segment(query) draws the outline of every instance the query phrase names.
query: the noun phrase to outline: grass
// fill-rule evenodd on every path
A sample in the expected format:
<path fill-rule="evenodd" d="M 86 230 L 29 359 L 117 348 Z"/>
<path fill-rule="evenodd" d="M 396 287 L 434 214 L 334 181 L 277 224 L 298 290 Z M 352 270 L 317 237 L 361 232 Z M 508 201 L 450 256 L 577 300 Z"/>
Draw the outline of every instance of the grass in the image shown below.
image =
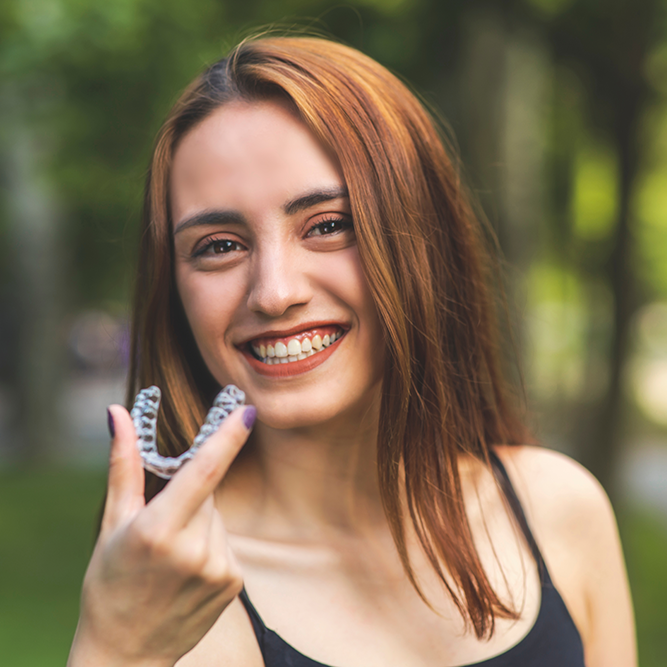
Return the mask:
<path fill-rule="evenodd" d="M 640 662 L 640 667 L 665 667 L 667 652 L 667 580 L 667 517 L 635 510 L 622 512 L 619 516 L 619 525 L 624 548 L 635 610 Z"/>
<path fill-rule="evenodd" d="M 94 525 L 104 491 L 105 479 L 104 474 L 67 470 L 4 473 L 0 477 L 0 647 L 3 665 L 7 667 L 61 667 L 65 664 L 77 621 L 81 583 L 94 541 Z"/>
<path fill-rule="evenodd" d="M 94 539 L 94 527 L 104 491 L 104 474 L 70 470 L 0 473 L 0 646 L 2 665 L 8 667 L 63 667 L 77 622 L 80 587 Z M 667 650 L 667 539 L 667 520 L 637 509 L 624 511 L 619 518 L 636 610 L 641 667 L 664 667 Z"/>

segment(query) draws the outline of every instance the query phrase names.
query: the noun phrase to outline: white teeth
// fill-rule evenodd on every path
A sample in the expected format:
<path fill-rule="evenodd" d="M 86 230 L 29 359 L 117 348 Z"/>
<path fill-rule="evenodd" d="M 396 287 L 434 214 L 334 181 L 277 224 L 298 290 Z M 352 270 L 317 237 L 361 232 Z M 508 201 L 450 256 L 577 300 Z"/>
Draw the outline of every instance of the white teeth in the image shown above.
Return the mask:
<path fill-rule="evenodd" d="M 299 355 L 302 351 L 302 346 L 300 342 L 295 339 L 291 339 L 288 343 L 287 350 L 289 356 L 295 356 Z"/>
<path fill-rule="evenodd" d="M 261 344 L 258 346 L 252 345 L 252 348 L 256 355 L 267 365 L 273 365 L 281 363 L 289 363 L 307 358 L 319 351 L 324 349 L 343 336 L 343 331 L 337 331 L 331 334 L 325 334 L 323 337 L 317 334 L 312 339 L 304 337 L 302 341 L 295 339 L 289 340 L 286 346 L 282 341 L 275 342 L 275 345 L 267 344 L 268 345 Z"/>

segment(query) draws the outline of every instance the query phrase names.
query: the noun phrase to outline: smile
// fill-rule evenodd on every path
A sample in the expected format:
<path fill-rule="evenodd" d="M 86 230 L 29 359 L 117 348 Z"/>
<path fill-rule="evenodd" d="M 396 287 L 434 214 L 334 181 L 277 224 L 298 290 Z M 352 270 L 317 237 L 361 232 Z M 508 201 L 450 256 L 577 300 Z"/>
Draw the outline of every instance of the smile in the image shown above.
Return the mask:
<path fill-rule="evenodd" d="M 315 329 L 288 336 L 256 339 L 248 343 L 256 359 L 267 365 L 288 364 L 303 360 L 322 352 L 342 337 L 345 332 L 341 327 L 335 325 L 316 327 Z"/>

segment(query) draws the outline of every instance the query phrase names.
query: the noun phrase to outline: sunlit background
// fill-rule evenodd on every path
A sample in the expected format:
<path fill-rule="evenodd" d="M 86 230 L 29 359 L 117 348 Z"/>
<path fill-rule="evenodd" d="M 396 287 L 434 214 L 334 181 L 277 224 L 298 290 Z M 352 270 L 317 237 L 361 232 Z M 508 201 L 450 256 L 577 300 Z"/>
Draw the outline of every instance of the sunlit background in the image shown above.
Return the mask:
<path fill-rule="evenodd" d="M 466 177 L 498 235 L 508 265 L 507 282 L 532 423 L 545 444 L 571 454 L 590 468 L 608 489 L 618 513 L 636 607 L 642 667 L 667 665 L 667 342 L 667 0 L 357 0 L 345 3 L 294 0 L 5 0 L 0 5 L 0 640 L 0 662 L 11 667 L 63 665 L 77 618 L 79 587 L 94 538 L 94 522 L 102 498 L 108 445 L 105 406 L 122 400 L 127 357 L 127 322 L 143 182 L 154 133 L 180 90 L 204 67 L 257 27 L 273 24 L 321 30 L 367 53 L 411 82 L 426 102 L 442 112 L 464 162 Z"/>

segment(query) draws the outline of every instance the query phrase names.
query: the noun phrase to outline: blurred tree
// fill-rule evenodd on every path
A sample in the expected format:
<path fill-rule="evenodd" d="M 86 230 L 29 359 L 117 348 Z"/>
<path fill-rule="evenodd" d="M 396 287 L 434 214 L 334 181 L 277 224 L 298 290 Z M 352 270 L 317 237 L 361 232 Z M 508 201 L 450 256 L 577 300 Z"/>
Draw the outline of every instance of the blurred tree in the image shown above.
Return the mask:
<path fill-rule="evenodd" d="M 549 3 L 544 0 L 531 0 L 525 4 L 542 11 L 542 24 L 551 44 L 555 59 L 575 72 L 584 84 L 581 99 L 586 124 L 596 130 L 591 134 L 601 136 L 611 155 L 600 163 L 603 170 L 608 165 L 616 172 L 607 227 L 598 237 L 575 235 L 572 221 L 562 214 L 555 219 L 561 227 L 559 238 L 565 238 L 565 260 L 573 263 L 589 285 L 605 284 L 610 292 L 611 321 L 606 354 L 608 378 L 601 400 L 593 404 L 584 400 L 585 411 L 576 424 L 579 456 L 609 489 L 614 489 L 614 475 L 625 438 L 626 397 L 622 389 L 622 375 L 628 359 L 630 322 L 642 298 L 635 277 L 638 258 L 634 243 L 636 219 L 633 208 L 633 199 L 646 145 L 641 126 L 654 99 L 654 92 L 645 77 L 647 57 L 656 44 L 666 40 L 666 5 L 659 0 L 643 0 L 631 4 L 620 0 L 607 1 L 585 0 Z M 599 289 L 590 289 L 590 311 L 594 313 L 599 297 Z M 564 164 L 572 169 L 576 155 L 583 149 L 581 145 L 571 147 L 574 157 Z M 599 349 L 592 345 L 588 347 L 590 356 L 599 354 Z M 589 370 L 600 372 L 595 364 L 588 364 Z M 604 221 L 604 212 L 596 218 Z"/>
<path fill-rule="evenodd" d="M 57 450 L 61 433 L 55 396 L 59 395 L 63 377 L 62 328 L 61 323 L 64 311 L 66 278 L 64 268 L 61 203 L 44 168 L 53 156 L 54 138 L 48 127 L 48 118 L 57 107 L 57 82 L 43 77 L 41 71 L 34 69 L 33 53 L 22 52 L 18 43 L 13 50 L 9 36 L 0 63 L 3 77 L 3 92 L 0 110 L 0 168 L 4 209 L 2 232 L 5 239 L 5 259 L 10 266 L 6 273 L 7 286 L 3 291 L 2 303 L 4 327 L 14 333 L 10 336 L 17 348 L 1 350 L 4 363 L 0 365 L 10 376 L 15 404 L 14 427 L 8 453 L 15 459 L 26 461 L 34 458 L 46 458 Z M 9 34 L 17 22 L 6 21 L 3 26 L 10 25 Z"/>

